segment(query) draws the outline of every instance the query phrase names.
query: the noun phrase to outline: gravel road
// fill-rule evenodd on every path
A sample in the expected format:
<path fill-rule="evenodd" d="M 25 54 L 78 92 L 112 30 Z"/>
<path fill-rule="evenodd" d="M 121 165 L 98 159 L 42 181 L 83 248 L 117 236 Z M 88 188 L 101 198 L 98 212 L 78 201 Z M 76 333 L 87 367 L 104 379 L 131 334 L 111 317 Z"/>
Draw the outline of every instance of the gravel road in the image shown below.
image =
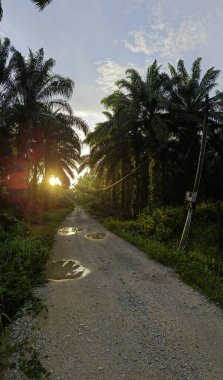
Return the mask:
<path fill-rule="evenodd" d="M 53 252 L 52 260 L 75 260 L 90 271 L 85 276 L 67 281 L 50 281 L 40 292 L 48 305 L 48 313 L 41 313 L 38 322 L 40 329 L 35 343 L 43 359 L 44 366 L 51 371 L 52 380 L 176 380 L 223 380 L 223 323 L 222 312 L 195 291 L 181 282 L 171 270 L 151 260 L 136 248 L 111 233 L 81 210 L 77 208 L 64 222 L 61 227 L 70 227 L 81 228 L 75 235 L 57 234 Z M 90 239 L 85 236 L 92 232 L 103 232 L 107 235 L 101 240 Z"/>

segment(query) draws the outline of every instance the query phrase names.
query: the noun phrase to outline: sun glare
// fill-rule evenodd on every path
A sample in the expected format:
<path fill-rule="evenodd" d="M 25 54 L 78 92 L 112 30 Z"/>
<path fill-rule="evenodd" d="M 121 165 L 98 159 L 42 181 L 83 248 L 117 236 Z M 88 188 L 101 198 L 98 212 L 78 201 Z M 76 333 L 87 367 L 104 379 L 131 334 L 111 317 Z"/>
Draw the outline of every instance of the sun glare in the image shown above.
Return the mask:
<path fill-rule="evenodd" d="M 51 176 L 49 180 L 50 185 L 52 186 L 61 185 L 61 181 L 60 181 L 59 177 L 57 177 Z"/>

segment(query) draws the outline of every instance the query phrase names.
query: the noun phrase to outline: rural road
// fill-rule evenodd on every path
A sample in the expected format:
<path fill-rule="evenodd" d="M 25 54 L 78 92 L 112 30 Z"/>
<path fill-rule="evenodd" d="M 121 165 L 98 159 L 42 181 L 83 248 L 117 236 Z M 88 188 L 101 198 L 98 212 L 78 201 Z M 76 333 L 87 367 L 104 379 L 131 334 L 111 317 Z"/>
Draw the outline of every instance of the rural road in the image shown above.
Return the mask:
<path fill-rule="evenodd" d="M 221 311 L 215 306 L 207 302 L 205 298 L 180 281 L 171 270 L 151 260 L 143 253 L 107 230 L 80 209 L 76 209 L 64 222 L 61 227 L 84 228 L 73 235 L 57 234 L 52 260 L 74 260 L 89 271 L 84 272 L 84 277 L 65 281 L 50 281 L 44 289 L 48 312 L 39 316 L 40 333 L 37 344 L 43 358 L 43 364 L 51 371 L 53 380 L 172 380 L 223 380 L 223 319 Z M 101 240 L 88 239 L 85 235 L 92 232 L 103 232 L 107 235 Z M 54 277 L 52 273 L 48 277 Z"/>

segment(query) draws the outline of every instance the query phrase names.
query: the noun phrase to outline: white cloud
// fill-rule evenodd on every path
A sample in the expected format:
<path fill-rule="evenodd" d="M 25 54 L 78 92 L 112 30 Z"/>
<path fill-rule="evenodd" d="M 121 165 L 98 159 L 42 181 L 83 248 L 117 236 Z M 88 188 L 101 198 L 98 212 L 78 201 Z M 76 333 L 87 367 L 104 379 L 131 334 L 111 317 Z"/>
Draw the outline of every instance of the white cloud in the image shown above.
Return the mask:
<path fill-rule="evenodd" d="M 102 91 L 106 93 L 110 93 L 117 89 L 115 82 L 120 79 L 124 79 L 126 76 L 126 70 L 129 68 L 133 68 L 137 70 L 142 76 L 145 70 L 145 67 L 140 67 L 132 63 L 126 63 L 126 65 L 121 65 L 114 61 L 109 59 L 107 59 L 107 60 L 99 65 L 97 69 L 98 75 L 97 83 Z"/>
<path fill-rule="evenodd" d="M 125 72 L 128 67 L 129 66 L 124 66 L 119 64 L 109 59 L 108 60 L 101 64 L 97 69 L 98 74 L 99 76 L 96 82 L 105 93 L 110 93 L 115 90 L 115 82 L 119 79 L 121 79 L 125 77 Z"/>
<path fill-rule="evenodd" d="M 138 29 L 129 33 L 131 39 L 124 41 L 125 46 L 133 53 L 142 53 L 149 57 L 156 56 L 166 59 L 171 59 L 178 58 L 183 55 L 183 53 L 187 52 L 205 44 L 207 40 L 207 27 L 205 19 L 201 20 L 194 17 L 189 17 L 182 20 L 178 26 L 174 27 L 165 19 L 161 6 L 159 5 L 153 9 L 152 16 L 152 21 L 148 30 Z"/>
<path fill-rule="evenodd" d="M 107 59 L 104 63 L 98 64 L 97 73 L 98 71 L 98 78 L 96 81 L 102 91 L 106 93 L 111 93 L 118 88 L 115 84 L 115 82 L 120 79 L 124 79 L 126 76 L 126 70 L 130 68 L 133 68 L 138 71 L 141 76 L 143 76 L 146 72 L 149 63 L 145 61 L 144 65 L 140 66 L 130 62 L 125 65 L 121 65 L 114 61 L 109 59 Z"/>

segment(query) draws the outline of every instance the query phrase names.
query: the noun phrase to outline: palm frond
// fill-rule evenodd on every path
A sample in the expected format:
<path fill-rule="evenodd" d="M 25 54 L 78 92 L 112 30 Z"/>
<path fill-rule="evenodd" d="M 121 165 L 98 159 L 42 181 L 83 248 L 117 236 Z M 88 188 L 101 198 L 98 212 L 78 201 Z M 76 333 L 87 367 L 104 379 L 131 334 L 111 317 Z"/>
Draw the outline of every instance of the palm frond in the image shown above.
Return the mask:
<path fill-rule="evenodd" d="M 192 78 L 194 81 L 198 81 L 200 80 L 201 70 L 201 62 L 202 58 L 200 57 L 199 57 L 193 62 L 192 67 Z"/>
<path fill-rule="evenodd" d="M 52 2 L 52 0 L 31 0 L 38 8 L 40 11 L 44 10 L 44 8 Z"/>

